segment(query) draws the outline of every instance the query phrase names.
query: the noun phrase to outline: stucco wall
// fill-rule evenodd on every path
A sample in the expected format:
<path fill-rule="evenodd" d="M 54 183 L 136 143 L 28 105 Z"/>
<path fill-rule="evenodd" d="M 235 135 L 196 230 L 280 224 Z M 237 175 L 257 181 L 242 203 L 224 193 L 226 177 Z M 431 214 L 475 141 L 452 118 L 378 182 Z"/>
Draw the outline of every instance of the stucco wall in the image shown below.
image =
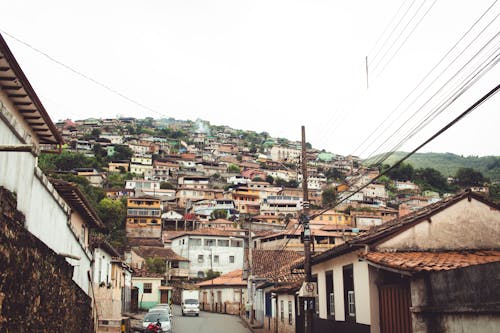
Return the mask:
<path fill-rule="evenodd" d="M 412 280 L 411 287 L 413 333 L 473 332 L 478 333 L 497 332 L 500 328 L 500 314 L 497 303 L 500 298 L 500 289 L 498 281 L 498 273 L 500 269 L 500 262 L 474 266 L 461 269 L 432 273 Z"/>
<path fill-rule="evenodd" d="M 464 199 L 445 210 L 442 211 L 431 217 L 431 221 L 424 221 L 381 244 L 376 248 L 379 250 L 396 249 L 405 250 L 440 250 L 485 249 L 498 248 L 500 236 L 500 212 L 473 198 L 470 202 L 466 199 Z"/>
<path fill-rule="evenodd" d="M 73 278 L 82 289 L 88 294 L 89 283 L 87 273 L 90 268 L 90 254 L 86 252 L 69 226 L 69 207 L 58 194 L 37 166 L 37 158 L 29 152 L 0 152 L 0 185 L 15 193 L 17 198 L 17 208 L 26 216 L 25 226 L 29 231 L 57 253 L 64 253 L 76 256 L 81 260 L 67 259 L 70 264 L 74 265 L 74 273 Z M 23 144 L 12 130 L 0 119 L 0 144 Z M 18 123 L 13 123 L 15 129 L 22 126 Z M 25 136 L 25 132 L 20 135 Z"/>
<path fill-rule="evenodd" d="M 73 269 L 65 260 L 24 228 L 24 216 L 16 208 L 15 198 L 13 194 L 0 187 L 0 265 L 1 269 L 0 290 L 0 332 L 93 332 L 92 328 L 93 322 L 92 317 L 91 300 L 72 279 Z"/>
<path fill-rule="evenodd" d="M 344 298 L 343 266 L 353 264 L 353 276 L 356 312 L 356 322 L 360 324 L 370 325 L 372 320 L 372 309 L 376 300 L 371 299 L 370 296 L 373 292 L 372 289 L 374 285 L 370 283 L 370 276 L 368 266 L 366 262 L 359 262 L 358 257 L 358 251 L 349 253 L 316 265 L 312 266 L 312 273 L 318 275 L 319 313 L 320 318 L 327 319 L 327 315 L 325 271 L 333 271 L 334 288 L 335 316 L 335 321 L 345 321 Z"/>
<path fill-rule="evenodd" d="M 139 303 L 139 308 L 148 309 L 152 307 L 160 302 L 160 293 L 159 288 L 161 285 L 161 278 L 133 277 L 132 278 L 133 286 L 138 287 L 139 291 L 138 299 Z M 144 293 L 144 283 L 152 283 L 152 293 Z"/>

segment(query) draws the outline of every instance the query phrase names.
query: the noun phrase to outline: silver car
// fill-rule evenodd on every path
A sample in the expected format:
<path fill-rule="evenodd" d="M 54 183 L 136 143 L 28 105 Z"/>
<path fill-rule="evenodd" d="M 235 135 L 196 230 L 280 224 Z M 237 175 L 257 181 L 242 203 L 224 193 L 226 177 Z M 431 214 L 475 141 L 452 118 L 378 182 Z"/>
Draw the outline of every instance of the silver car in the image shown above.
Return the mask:
<path fill-rule="evenodd" d="M 145 317 L 142 325 L 145 330 L 147 328 L 149 324 L 154 324 L 158 322 L 160 323 L 161 327 L 161 332 L 164 333 L 171 333 L 172 331 L 172 325 L 171 321 L 170 314 L 165 312 L 166 311 L 151 311 L 153 312 L 148 312 Z"/>

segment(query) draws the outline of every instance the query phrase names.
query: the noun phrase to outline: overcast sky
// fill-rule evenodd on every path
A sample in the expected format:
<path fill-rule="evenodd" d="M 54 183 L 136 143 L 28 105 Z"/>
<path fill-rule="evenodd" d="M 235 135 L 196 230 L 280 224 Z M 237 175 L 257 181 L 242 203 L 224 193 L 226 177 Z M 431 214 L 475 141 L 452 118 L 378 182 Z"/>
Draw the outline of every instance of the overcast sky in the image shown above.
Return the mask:
<path fill-rule="evenodd" d="M 228 125 L 234 128 L 269 132 L 272 136 L 300 140 L 300 126 L 305 124 L 307 139 L 314 147 L 345 155 L 354 153 L 363 157 L 391 149 L 430 113 L 441 111 L 438 116 L 399 149 L 410 151 L 500 82 L 500 65 L 495 65 L 499 55 L 500 5 L 493 0 L 459 1 L 451 0 L 347 1 L 293 0 L 237 1 L 166 0 L 132 1 L 123 0 L 75 1 L 3 0 L 0 13 L 0 30 L 53 120 L 124 116 L 208 120 L 213 125 Z M 470 155 L 500 155 L 500 94 L 497 94 L 467 117 L 422 150 Z M 6 33 L 44 52 L 49 56 L 148 107 L 142 108 L 79 76 L 16 40 Z M 446 102 L 474 74 L 469 88 L 448 106 Z M 494 2 L 493 6 L 456 48 L 451 48 Z M 369 64 L 369 89 L 366 88 L 365 56 Z M 440 59 L 451 49 L 450 54 L 439 64 Z M 437 68 L 426 76 L 437 63 Z"/>

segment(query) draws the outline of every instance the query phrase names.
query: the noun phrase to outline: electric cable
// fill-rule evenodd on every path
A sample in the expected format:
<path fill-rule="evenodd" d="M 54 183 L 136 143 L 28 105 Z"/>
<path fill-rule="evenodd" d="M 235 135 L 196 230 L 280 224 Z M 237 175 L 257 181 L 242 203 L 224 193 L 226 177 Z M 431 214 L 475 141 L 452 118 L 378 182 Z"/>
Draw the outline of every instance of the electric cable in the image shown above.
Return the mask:
<path fill-rule="evenodd" d="M 329 210 L 331 210 L 368 186 L 372 184 L 381 177 L 385 175 L 392 170 L 398 166 L 403 162 L 414 154 L 419 150 L 438 137 L 451 127 L 461 120 L 497 93 L 500 88 L 500 84 L 494 87 L 494 88 L 484 95 L 469 107 L 463 112 L 442 128 L 417 147 L 412 151 L 399 160 L 393 165 L 381 173 L 366 184 L 362 186 L 354 192 L 343 198 L 337 201 L 333 204 L 317 213 L 310 216 L 309 215 L 309 219 L 312 219 L 323 214 Z"/>

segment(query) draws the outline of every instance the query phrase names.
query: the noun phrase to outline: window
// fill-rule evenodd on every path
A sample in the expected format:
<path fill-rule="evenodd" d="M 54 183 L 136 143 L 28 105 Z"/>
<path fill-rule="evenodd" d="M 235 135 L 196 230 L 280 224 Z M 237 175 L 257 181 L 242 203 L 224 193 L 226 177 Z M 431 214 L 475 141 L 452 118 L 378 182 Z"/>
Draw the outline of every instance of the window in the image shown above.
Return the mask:
<path fill-rule="evenodd" d="M 201 239 L 196 238 L 192 238 L 191 240 L 190 238 L 190 244 L 193 246 L 201 246 L 202 242 L 201 244 Z"/>
<path fill-rule="evenodd" d="M 233 256 L 229 256 L 229 263 L 234 263 L 235 261 L 235 257 Z"/>
<path fill-rule="evenodd" d="M 218 241 L 218 246 L 223 247 L 229 247 L 229 240 L 218 240 L 217 243 Z"/>
<path fill-rule="evenodd" d="M 152 292 L 152 283 L 144 283 L 143 289 L 143 293 L 146 294 L 151 294 Z"/>
<path fill-rule="evenodd" d="M 325 296 L 326 296 L 327 314 L 328 316 L 332 316 L 334 315 L 334 311 L 333 290 L 333 271 L 327 271 L 325 274 L 326 291 Z"/>
<path fill-rule="evenodd" d="M 198 256 L 198 263 L 203 263 L 204 259 L 203 255 L 201 254 L 199 255 Z"/>
<path fill-rule="evenodd" d="M 355 317 L 356 313 L 355 312 L 355 304 L 354 291 L 348 291 L 348 313 L 350 317 Z"/>
<path fill-rule="evenodd" d="M 213 260 L 214 263 L 217 264 L 219 263 L 219 255 L 214 255 Z"/>
<path fill-rule="evenodd" d="M 205 239 L 204 244 L 206 246 L 215 246 L 216 244 L 216 240 L 214 239 Z"/>
<path fill-rule="evenodd" d="M 240 240 L 232 240 L 231 242 L 231 246 L 234 247 L 242 247 L 242 241 Z"/>
<path fill-rule="evenodd" d="M 293 321 L 292 316 L 292 302 L 290 301 L 288 301 L 288 323 L 291 324 L 292 324 Z"/>
<path fill-rule="evenodd" d="M 329 315 L 333 317 L 334 317 L 335 313 L 334 311 L 335 307 L 334 302 L 334 294 L 332 291 L 329 295 Z"/>
<path fill-rule="evenodd" d="M 282 299 L 280 302 L 280 317 L 282 322 L 284 322 L 284 302 Z"/>

